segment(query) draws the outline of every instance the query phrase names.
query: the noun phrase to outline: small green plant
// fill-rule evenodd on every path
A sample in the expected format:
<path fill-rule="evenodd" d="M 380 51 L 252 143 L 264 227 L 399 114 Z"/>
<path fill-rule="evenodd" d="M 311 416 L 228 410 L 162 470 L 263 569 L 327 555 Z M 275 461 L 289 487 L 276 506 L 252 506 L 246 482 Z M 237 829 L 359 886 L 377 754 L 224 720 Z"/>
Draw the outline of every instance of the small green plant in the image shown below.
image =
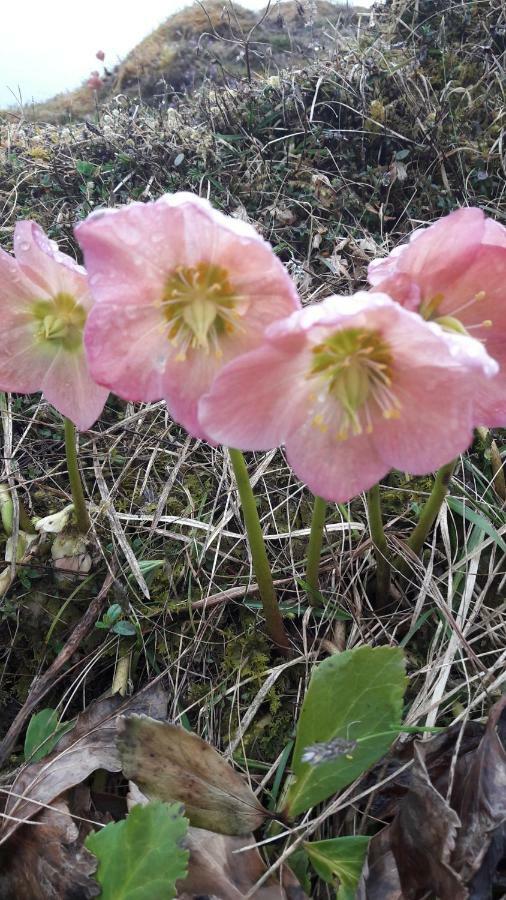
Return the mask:
<path fill-rule="evenodd" d="M 182 806 L 155 801 L 144 806 L 136 805 L 124 820 L 106 825 L 103 829 L 88 836 L 86 846 L 100 860 L 96 876 L 102 888 L 101 895 L 102 900 L 170 900 L 176 896 L 175 882 L 185 877 L 187 871 L 188 853 L 180 844 L 187 833 L 188 821 L 183 817 Z"/>

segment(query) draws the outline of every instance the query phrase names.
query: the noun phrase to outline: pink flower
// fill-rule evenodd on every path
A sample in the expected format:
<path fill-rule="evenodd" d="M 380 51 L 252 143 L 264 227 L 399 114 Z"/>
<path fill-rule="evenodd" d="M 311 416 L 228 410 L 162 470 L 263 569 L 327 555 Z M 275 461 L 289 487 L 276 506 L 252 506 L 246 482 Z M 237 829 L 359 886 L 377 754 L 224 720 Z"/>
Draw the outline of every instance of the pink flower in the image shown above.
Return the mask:
<path fill-rule="evenodd" d="M 485 384 L 477 400 L 478 424 L 503 427 L 506 423 L 506 228 L 485 216 L 481 209 L 465 208 L 444 217 L 428 228 L 419 230 L 413 234 L 409 243 L 396 248 L 386 259 L 373 262 L 369 268 L 369 280 L 376 290 L 384 291 L 410 309 L 418 311 L 425 319 L 437 322 L 446 329 L 467 333 L 483 342 L 489 354 L 500 363 L 500 372 L 492 381 Z"/>
<path fill-rule="evenodd" d="M 208 202 L 188 193 L 177 193 L 149 203 L 133 203 L 115 211 L 96 212 L 76 228 L 76 235 L 82 247 L 96 303 L 86 325 L 85 342 L 92 377 L 125 399 L 147 401 L 165 399 L 172 415 L 194 436 L 204 436 L 197 419 L 197 403 L 223 365 L 240 354 L 259 346 L 266 326 L 301 306 L 292 281 L 268 244 L 249 225 L 216 212 Z"/>
<path fill-rule="evenodd" d="M 89 88 L 95 90 L 99 90 L 103 85 L 103 79 L 100 77 L 98 72 L 92 72 L 90 77 L 86 83 Z"/>
<path fill-rule="evenodd" d="M 481 380 L 495 374 L 497 367 L 477 340 L 446 332 L 399 305 L 383 294 L 361 292 L 350 298 L 335 296 L 293 314 L 267 328 L 264 345 L 230 363 L 217 377 L 209 393 L 199 403 L 200 424 L 213 440 L 240 449 L 263 450 L 285 444 L 289 464 L 312 491 L 328 500 L 344 502 L 373 485 L 393 467 L 416 474 L 432 472 L 468 447 L 473 434 L 473 397 Z"/>
<path fill-rule="evenodd" d="M 90 428 L 102 411 L 108 392 L 94 383 L 89 374 L 85 357 L 82 337 L 85 321 L 92 302 L 84 270 L 68 256 L 58 251 L 56 243 L 49 240 L 38 225 L 30 221 L 18 221 L 14 234 L 15 257 L 0 249 L 0 339 L 2 350 L 0 357 L 0 390 L 27 393 L 42 391 L 50 403 L 83 430 Z"/>
<path fill-rule="evenodd" d="M 96 57 L 98 60 L 103 62 L 105 58 L 105 54 L 103 50 L 99 50 L 96 54 Z"/>

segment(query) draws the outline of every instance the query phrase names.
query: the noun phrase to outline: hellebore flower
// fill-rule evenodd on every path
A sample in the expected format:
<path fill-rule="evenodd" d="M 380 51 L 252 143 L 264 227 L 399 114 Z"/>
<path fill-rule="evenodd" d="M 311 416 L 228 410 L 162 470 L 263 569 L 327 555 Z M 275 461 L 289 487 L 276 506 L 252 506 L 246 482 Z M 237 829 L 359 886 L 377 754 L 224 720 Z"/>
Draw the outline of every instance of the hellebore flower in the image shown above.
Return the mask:
<path fill-rule="evenodd" d="M 40 227 L 32 221 L 18 221 L 14 233 L 14 256 L 0 249 L 0 337 L 2 349 L 0 356 L 0 390 L 27 393 L 42 391 L 49 402 L 82 430 L 90 428 L 102 411 L 108 392 L 93 382 L 88 370 L 83 343 L 83 328 L 92 302 L 85 271 L 68 256 L 58 250 L 56 243 L 48 239 Z"/>
<path fill-rule="evenodd" d="M 419 312 L 425 319 L 439 323 L 444 329 L 468 334 L 484 343 L 489 354 L 500 363 L 500 372 L 492 381 L 485 383 L 478 400 L 478 425 L 504 426 L 506 422 L 506 227 L 488 218 L 477 208 L 465 208 L 452 213 L 425 229 L 416 230 L 408 243 L 397 248 L 385 259 L 372 262 L 369 268 L 369 280 L 374 289 L 385 292 L 408 308 Z"/>
<path fill-rule="evenodd" d="M 100 75 L 98 71 L 94 70 L 91 74 L 86 83 L 89 88 L 93 90 L 99 90 L 103 87 L 104 82 Z"/>
<path fill-rule="evenodd" d="M 225 363 L 260 344 L 266 326 L 301 306 L 289 275 L 268 244 L 249 225 L 216 212 L 208 202 L 188 193 L 177 193 L 149 203 L 133 203 L 120 209 L 94 213 L 76 228 L 76 236 L 82 248 L 96 304 L 86 324 L 85 343 L 92 377 L 125 399 L 144 402 L 165 399 L 171 413 L 193 436 L 204 437 L 197 419 L 197 402 Z"/>
<path fill-rule="evenodd" d="M 473 401 L 477 383 L 498 370 L 478 340 L 449 333 L 407 310 L 384 294 L 360 292 L 353 297 L 333 297 L 297 312 L 267 328 L 264 345 L 227 365 L 199 404 L 201 426 L 213 440 L 239 449 L 264 450 L 285 444 L 289 464 L 314 493 L 329 501 L 343 502 L 372 486 L 393 467 L 416 474 L 429 473 L 452 459 L 469 445 L 475 423 Z"/>

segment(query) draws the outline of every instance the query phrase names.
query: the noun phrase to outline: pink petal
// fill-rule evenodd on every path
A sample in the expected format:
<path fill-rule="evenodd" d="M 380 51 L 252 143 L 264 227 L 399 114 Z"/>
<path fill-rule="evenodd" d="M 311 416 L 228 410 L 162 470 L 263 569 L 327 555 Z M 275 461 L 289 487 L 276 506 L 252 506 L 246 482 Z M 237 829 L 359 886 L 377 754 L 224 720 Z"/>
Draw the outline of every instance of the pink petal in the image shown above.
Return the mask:
<path fill-rule="evenodd" d="M 378 482 L 392 466 L 379 457 L 375 447 L 369 436 L 365 434 L 342 441 L 338 440 L 330 429 L 324 434 L 306 421 L 303 426 L 289 436 L 286 441 L 286 452 L 288 461 L 296 474 L 310 489 L 313 493 L 331 502 L 346 502 L 361 492 L 368 489 Z"/>
<path fill-rule="evenodd" d="M 49 239 L 38 225 L 34 221 L 25 220 L 16 222 L 14 237 L 14 247 L 16 259 L 25 275 L 39 288 L 39 298 L 42 290 L 44 298 L 61 292 L 70 293 L 87 307 L 90 305 L 85 271 L 70 257 L 58 250 L 57 244 Z"/>
<path fill-rule="evenodd" d="M 288 434 L 303 421 L 308 390 L 302 374 L 309 363 L 303 354 L 290 354 L 275 346 L 266 343 L 256 350 L 239 357 L 225 367 L 215 379 L 209 391 L 201 399 L 198 408 L 198 416 L 203 436 L 210 436 L 213 441 L 240 449 L 265 450 L 280 445 Z"/>
<path fill-rule="evenodd" d="M 495 334 L 505 333 L 506 327 L 506 247 L 483 244 L 475 255 L 471 263 L 459 273 L 459 277 L 447 285 L 436 315 L 452 315 L 457 317 L 467 329 L 472 328 L 471 335 L 485 340 Z M 475 327 L 487 319 L 492 323 L 492 327 L 485 327 L 479 330 Z M 470 303 L 478 295 L 480 299 Z"/>
<path fill-rule="evenodd" d="M 84 341 L 90 373 L 97 383 L 106 386 L 125 399 L 141 402 L 151 402 L 162 399 L 164 395 L 164 374 L 169 343 L 164 322 L 159 309 L 97 302 L 89 315 L 85 326 Z"/>
<path fill-rule="evenodd" d="M 468 398 L 476 398 L 476 371 L 445 373 L 444 368 L 415 367 L 410 374 L 406 369 L 396 385 L 396 396 L 401 404 L 401 414 L 399 419 L 385 421 L 372 435 L 378 455 L 388 463 L 388 468 L 402 469 L 414 475 L 419 475 L 435 471 L 467 449 L 473 439 L 473 427 L 477 424 L 473 414 L 474 405 Z M 438 401 L 444 396 L 444 404 Z"/>
<path fill-rule="evenodd" d="M 91 379 L 87 366 L 84 354 L 70 353 L 60 349 L 51 362 L 41 382 L 41 388 L 47 400 L 61 413 L 73 422 L 81 430 L 87 430 L 95 423 L 102 411 L 108 396 L 108 390 L 98 385 Z"/>

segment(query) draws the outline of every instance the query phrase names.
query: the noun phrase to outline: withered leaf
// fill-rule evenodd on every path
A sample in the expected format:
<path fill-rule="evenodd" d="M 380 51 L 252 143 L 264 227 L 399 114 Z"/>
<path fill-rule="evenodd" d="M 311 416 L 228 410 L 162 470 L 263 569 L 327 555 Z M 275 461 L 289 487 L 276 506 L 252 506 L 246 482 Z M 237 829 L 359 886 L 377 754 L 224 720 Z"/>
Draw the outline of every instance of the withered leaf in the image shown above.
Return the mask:
<path fill-rule="evenodd" d="M 398 815 L 390 827 L 391 847 L 396 863 L 405 900 L 415 900 L 420 890 L 431 890 L 442 900 L 465 900 L 468 894 L 460 877 L 450 864 L 450 860 L 460 822 L 459 817 L 432 785 L 425 766 L 423 754 L 419 746 L 415 744 L 415 759 L 409 791 L 401 802 Z"/>
<path fill-rule="evenodd" d="M 485 732 L 479 746 L 470 759 L 466 758 L 457 765 L 452 795 L 454 805 L 462 822 L 452 859 L 452 865 L 461 872 L 465 881 L 469 880 L 479 868 L 486 854 L 496 828 L 502 825 L 506 818 L 506 752 L 502 740 L 506 740 L 506 697 L 503 697 L 490 711 Z"/>
<path fill-rule="evenodd" d="M 220 755 L 216 750 L 196 735 L 176 726 L 160 722 L 145 716 L 129 716 L 118 719 L 118 746 L 125 776 L 135 781 L 149 798 L 181 802 L 192 825 L 225 834 L 245 835 L 258 828 L 269 814 L 261 805 L 245 781 Z"/>
<path fill-rule="evenodd" d="M 37 824 L 23 826 L 0 851 L 0 897 L 4 900 L 86 900 L 100 895 L 100 887 L 92 877 L 97 865 L 97 859 L 83 846 L 78 829 L 70 815 L 67 803 L 60 797 L 41 812 L 37 819 Z"/>
<path fill-rule="evenodd" d="M 155 715 L 166 715 L 166 694 L 159 684 L 152 687 L 122 702 L 118 696 L 103 699 L 92 704 L 78 717 L 75 727 L 64 735 L 53 752 L 37 763 L 24 765 L 19 771 L 11 784 L 3 792 L 6 797 L 4 810 L 5 817 L 0 827 L 0 845 L 4 844 L 22 824 L 24 820 L 31 819 L 41 812 L 41 804 L 51 804 L 54 799 L 81 782 L 97 769 L 105 769 L 110 772 L 121 771 L 121 762 L 117 748 L 116 720 L 119 714 L 147 711 Z"/>
<path fill-rule="evenodd" d="M 366 859 L 356 894 L 356 900 L 405 900 L 402 891 L 396 861 L 391 849 L 390 838 L 390 827 L 386 827 L 373 837 L 370 842 Z"/>
<path fill-rule="evenodd" d="M 266 871 L 266 866 L 258 850 L 253 847 L 247 851 L 243 849 L 255 843 L 252 834 L 245 837 L 226 836 L 191 826 L 185 839 L 185 845 L 190 852 L 189 869 L 188 876 L 178 884 L 178 897 L 183 900 L 201 896 L 214 896 L 224 900 L 244 900 L 256 883 Z M 254 892 L 255 900 L 307 900 L 306 895 L 291 871 L 285 867 L 282 872 L 281 882 L 274 875 Z"/>

